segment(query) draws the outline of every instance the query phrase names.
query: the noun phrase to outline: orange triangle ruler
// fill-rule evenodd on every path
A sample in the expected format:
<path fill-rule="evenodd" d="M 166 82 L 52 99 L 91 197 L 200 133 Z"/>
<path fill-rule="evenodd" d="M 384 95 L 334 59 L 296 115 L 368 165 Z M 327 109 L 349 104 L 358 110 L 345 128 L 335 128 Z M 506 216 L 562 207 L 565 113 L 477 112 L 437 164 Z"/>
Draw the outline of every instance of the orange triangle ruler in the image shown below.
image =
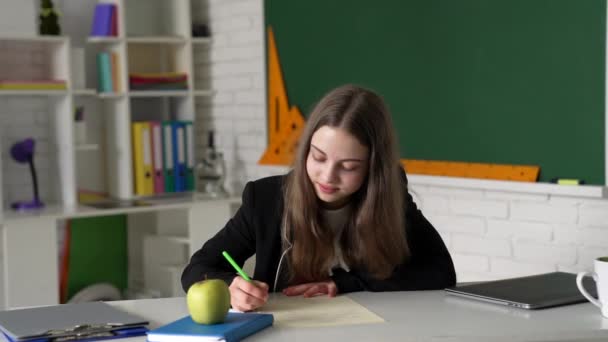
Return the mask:
<path fill-rule="evenodd" d="M 264 165 L 291 165 L 296 151 L 298 141 L 304 127 L 305 121 L 299 109 L 295 106 L 290 106 L 288 100 L 286 88 L 280 64 L 278 52 L 272 28 L 268 26 L 268 131 L 269 143 L 267 148 L 258 163 Z"/>

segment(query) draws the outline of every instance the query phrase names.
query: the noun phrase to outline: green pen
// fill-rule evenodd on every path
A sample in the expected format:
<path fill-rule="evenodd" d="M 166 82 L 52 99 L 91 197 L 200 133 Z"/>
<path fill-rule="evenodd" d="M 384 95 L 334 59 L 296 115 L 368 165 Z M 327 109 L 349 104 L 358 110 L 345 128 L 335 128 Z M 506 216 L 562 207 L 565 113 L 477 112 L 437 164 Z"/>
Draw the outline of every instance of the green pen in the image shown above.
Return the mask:
<path fill-rule="evenodd" d="M 239 266 L 226 251 L 223 251 L 222 254 L 235 269 L 240 276 L 247 281 L 249 282 L 253 281 L 251 279 Z"/>

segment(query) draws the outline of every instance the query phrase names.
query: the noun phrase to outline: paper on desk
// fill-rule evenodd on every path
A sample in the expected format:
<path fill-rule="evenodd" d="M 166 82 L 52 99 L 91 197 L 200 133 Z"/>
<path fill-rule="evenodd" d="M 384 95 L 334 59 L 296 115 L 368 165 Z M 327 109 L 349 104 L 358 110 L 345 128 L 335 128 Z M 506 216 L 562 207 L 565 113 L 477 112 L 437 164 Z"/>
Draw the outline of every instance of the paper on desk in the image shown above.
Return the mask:
<path fill-rule="evenodd" d="M 325 296 L 319 296 L 311 298 L 297 297 L 290 297 L 280 294 L 271 294 L 267 303 L 259 312 L 268 312 L 274 314 L 274 325 L 284 327 L 315 327 L 381 323 L 385 320 L 348 297 L 343 295 L 332 298 Z"/>

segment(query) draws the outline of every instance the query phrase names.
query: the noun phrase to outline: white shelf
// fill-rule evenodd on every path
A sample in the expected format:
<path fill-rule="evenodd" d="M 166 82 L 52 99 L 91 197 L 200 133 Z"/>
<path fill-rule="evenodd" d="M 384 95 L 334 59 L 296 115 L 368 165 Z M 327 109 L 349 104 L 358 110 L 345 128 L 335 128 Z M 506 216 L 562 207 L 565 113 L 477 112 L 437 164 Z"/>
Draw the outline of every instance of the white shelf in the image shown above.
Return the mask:
<path fill-rule="evenodd" d="M 68 95 L 68 90 L 0 90 L 0 96 L 61 96 Z"/>
<path fill-rule="evenodd" d="M 71 92 L 76 96 L 96 96 L 97 94 L 97 93 L 96 89 L 76 89 Z"/>
<path fill-rule="evenodd" d="M 215 90 L 194 90 L 193 92 L 194 96 L 207 97 L 215 95 Z"/>
<path fill-rule="evenodd" d="M 196 193 L 190 193 L 179 200 L 173 199 L 168 199 L 165 201 L 158 199 L 149 202 L 149 205 L 134 206 L 103 209 L 89 206 L 79 203 L 74 207 L 66 207 L 60 204 L 54 203 L 45 203 L 45 207 L 40 209 L 27 211 L 17 211 L 9 209 L 5 209 L 3 215 L 4 219 L 3 222 L 12 222 L 37 218 L 65 219 L 72 218 L 78 218 L 125 214 L 151 212 L 164 210 L 185 209 L 189 208 L 200 203 L 207 203 L 216 204 L 220 206 L 227 206 L 240 205 L 241 201 L 241 197 L 230 197 L 219 199 L 212 199 L 206 198 Z"/>
<path fill-rule="evenodd" d="M 212 43 L 212 38 L 208 37 L 193 37 L 191 40 L 193 44 L 208 44 Z"/>
<path fill-rule="evenodd" d="M 78 144 L 80 145 L 76 145 L 75 150 L 78 151 L 96 151 L 99 149 L 99 145 L 97 144 Z"/>
<path fill-rule="evenodd" d="M 170 241 L 181 244 L 188 245 L 190 241 L 188 237 L 184 236 L 163 235 L 162 235 L 162 237 Z"/>
<path fill-rule="evenodd" d="M 87 38 L 87 43 L 96 44 L 117 44 L 123 42 L 124 40 L 125 39 L 113 36 L 92 36 Z"/>
<path fill-rule="evenodd" d="M 190 94 L 188 90 L 167 90 L 163 91 L 132 91 L 127 94 L 132 97 L 185 97 L 190 95 Z"/>
<path fill-rule="evenodd" d="M 4 36 L 0 35 L 0 41 L 15 41 L 20 42 L 39 43 L 62 44 L 68 41 L 70 39 L 65 36 L 17 36 L 19 35 L 13 36 Z"/>
<path fill-rule="evenodd" d="M 129 37 L 126 39 L 128 44 L 183 44 L 187 42 L 186 38 L 178 36 L 148 36 L 144 37 Z"/>
<path fill-rule="evenodd" d="M 121 98 L 125 96 L 125 93 L 102 92 L 103 93 L 98 93 L 97 97 L 104 99 L 116 99 Z"/>

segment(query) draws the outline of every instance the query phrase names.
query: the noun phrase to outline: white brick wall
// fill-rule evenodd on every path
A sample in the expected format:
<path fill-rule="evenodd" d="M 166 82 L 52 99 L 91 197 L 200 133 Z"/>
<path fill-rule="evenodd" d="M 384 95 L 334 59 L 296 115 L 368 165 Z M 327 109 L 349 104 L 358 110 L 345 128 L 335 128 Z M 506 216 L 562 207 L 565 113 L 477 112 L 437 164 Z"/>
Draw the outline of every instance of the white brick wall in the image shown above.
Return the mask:
<path fill-rule="evenodd" d="M 263 15 L 263 0 L 210 0 L 208 8 L 196 8 L 193 17 L 197 18 L 209 16 L 213 42 L 207 57 L 209 61 L 195 61 L 196 66 L 209 63 L 209 74 L 200 77 L 209 77 L 211 86 L 218 92 L 208 105 L 198 105 L 197 110 L 197 119 L 200 123 L 198 132 L 205 137 L 208 129 L 214 129 L 217 133 L 218 148 L 224 152 L 229 173 L 226 186 L 235 194 L 239 195 L 246 181 L 269 175 L 284 173 L 287 169 L 283 167 L 263 167 L 256 164 L 264 151 L 267 143 L 266 114 L 265 62 Z M 201 138 L 199 142 L 199 151 L 205 147 L 206 138 Z"/>
<path fill-rule="evenodd" d="M 593 258 L 608 254 L 608 200 L 548 195 L 530 194 L 494 190 L 490 191 L 419 185 L 414 185 L 415 198 L 428 219 L 432 222 L 444 239 L 454 258 L 459 281 L 474 281 L 526 275 L 557 270 L 571 272 L 591 269 Z"/>

